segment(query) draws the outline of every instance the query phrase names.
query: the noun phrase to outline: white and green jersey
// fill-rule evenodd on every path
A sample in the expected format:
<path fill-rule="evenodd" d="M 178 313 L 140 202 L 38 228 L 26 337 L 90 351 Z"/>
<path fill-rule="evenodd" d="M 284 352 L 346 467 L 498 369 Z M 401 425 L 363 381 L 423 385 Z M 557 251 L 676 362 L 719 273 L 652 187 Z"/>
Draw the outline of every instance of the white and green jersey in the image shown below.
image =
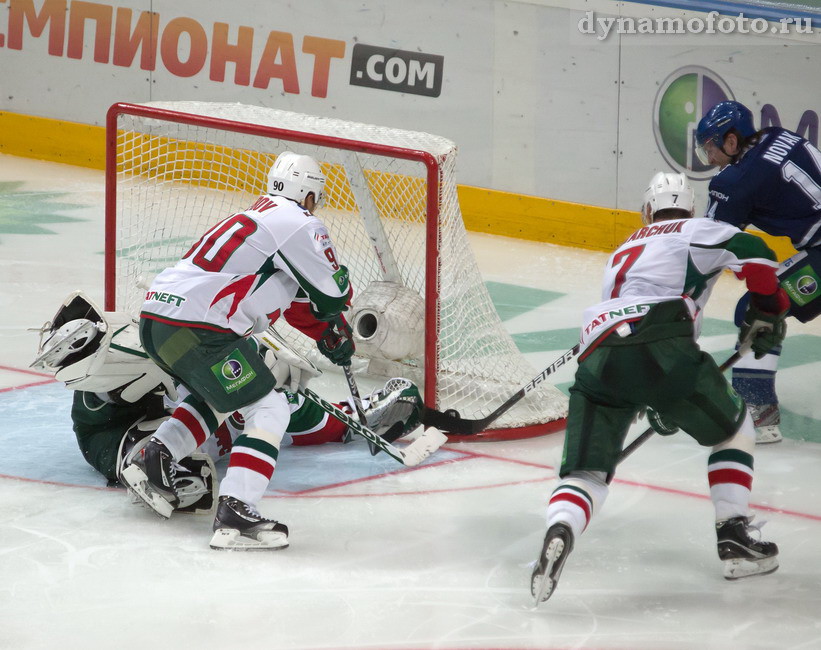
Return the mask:
<path fill-rule="evenodd" d="M 636 231 L 612 254 L 607 263 L 603 283 L 602 302 L 585 310 L 580 340 L 580 354 L 593 345 L 626 324 L 641 319 L 654 304 L 683 298 L 697 324 L 696 333 L 698 337 L 701 310 L 706 302 L 719 273 L 725 268 L 738 273 L 748 263 L 771 267 L 773 275 L 778 266 L 774 254 L 759 237 L 742 232 L 734 226 L 704 218 L 664 220 Z"/>
<path fill-rule="evenodd" d="M 298 294 L 309 301 L 313 313 L 327 319 L 341 312 L 349 296 L 349 281 L 346 267 L 340 265 L 328 231 L 322 222 L 295 202 L 283 197 L 268 195 L 262 197 L 249 209 L 227 218 L 205 233 L 176 265 L 161 272 L 153 281 L 142 308 L 142 316 L 163 322 L 226 332 L 231 331 L 241 336 L 264 330 L 290 306 Z"/>

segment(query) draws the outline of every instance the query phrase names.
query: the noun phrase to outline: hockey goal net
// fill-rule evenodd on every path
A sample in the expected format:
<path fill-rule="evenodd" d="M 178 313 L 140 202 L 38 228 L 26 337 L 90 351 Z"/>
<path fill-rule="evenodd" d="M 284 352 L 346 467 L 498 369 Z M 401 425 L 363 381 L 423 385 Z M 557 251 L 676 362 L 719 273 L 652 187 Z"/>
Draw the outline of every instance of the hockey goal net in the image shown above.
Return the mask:
<path fill-rule="evenodd" d="M 237 104 L 190 102 L 155 102 L 144 104 L 113 104 L 107 115 L 105 309 L 138 313 L 147 287 L 156 273 L 177 262 L 202 233 L 225 217 L 247 208 L 266 190 L 267 173 L 278 153 L 288 150 L 310 155 L 319 162 L 326 176 L 326 203 L 317 213 L 329 229 L 342 262 L 348 266 L 354 291 L 354 314 L 359 300 L 370 300 L 374 289 L 401 287 L 402 295 L 390 308 L 407 309 L 407 316 L 382 327 L 406 327 L 400 339 L 419 337 L 419 344 L 394 353 L 403 357 L 388 359 L 369 354 L 365 340 L 370 332 L 358 332 L 354 371 L 375 376 L 406 376 L 422 385 L 426 405 L 442 410 L 456 409 L 463 418 L 481 418 L 494 410 L 536 374 L 519 352 L 497 315 L 479 272 L 460 213 L 455 180 L 456 146 L 450 141 L 433 135 Z M 567 400 L 557 389 L 543 382 L 492 425 L 492 431 L 478 435 L 487 439 L 511 439 L 541 435 L 563 427 Z M 305 354 L 313 351 L 314 343 L 279 320 L 277 330 Z M 370 315 L 379 314 L 380 292 L 375 307 L 369 303 Z"/>

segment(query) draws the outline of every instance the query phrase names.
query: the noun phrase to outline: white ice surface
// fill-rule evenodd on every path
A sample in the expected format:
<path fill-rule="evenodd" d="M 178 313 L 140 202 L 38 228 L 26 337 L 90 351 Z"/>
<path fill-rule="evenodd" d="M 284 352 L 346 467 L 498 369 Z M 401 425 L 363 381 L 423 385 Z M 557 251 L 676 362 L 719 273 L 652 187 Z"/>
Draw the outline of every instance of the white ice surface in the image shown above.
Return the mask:
<path fill-rule="evenodd" d="M 577 543 L 553 598 L 537 610 L 532 605 L 527 583 L 544 533 L 544 510 L 561 452 L 562 434 L 524 441 L 449 445 L 426 465 L 410 471 L 382 456 L 372 459 L 364 444 L 285 449 L 262 511 L 290 525 L 291 548 L 270 553 L 220 553 L 209 550 L 210 518 L 178 515 L 165 522 L 131 505 L 121 490 L 110 489 L 84 462 L 75 446 L 68 419 L 69 393 L 52 384 L 0 392 L 0 637 L 1 649 L 286 648 L 400 648 L 793 649 L 821 648 L 821 575 L 817 550 L 821 535 L 821 508 L 817 500 L 821 450 L 817 444 L 790 440 L 757 450 L 753 501 L 767 536 L 781 546 L 781 566 L 776 574 L 732 583 L 724 580 L 716 553 L 705 471 L 706 452 L 686 437 L 654 438 L 621 466 L 604 508 Z M 48 319 L 71 290 L 81 288 L 102 299 L 102 173 L 0 155 L 0 182 L 26 181 L 26 190 L 66 192 L 59 200 L 83 206 L 69 213 L 85 222 L 45 224 L 55 235 L 0 234 L 0 389 L 37 383 L 43 378 L 25 373 L 36 349 L 36 335 L 24 330 Z M 472 241 L 486 279 L 562 292 L 569 295 L 509 321 L 513 332 L 576 327 L 581 309 L 597 299 L 603 254 L 477 235 Z M 780 374 L 782 401 L 819 419 L 817 362 Z M 728 320 L 740 289 L 731 277 L 722 279 L 707 315 Z M 344 396 L 344 383 L 327 380 L 319 389 L 332 397 Z M 529 354 L 540 368 L 564 350 Z M 820 326 L 791 326 L 789 334 L 821 335 Z M 704 346 L 726 351 L 733 340 L 719 336 Z M 570 382 L 573 370 L 567 368 L 555 381 Z"/>

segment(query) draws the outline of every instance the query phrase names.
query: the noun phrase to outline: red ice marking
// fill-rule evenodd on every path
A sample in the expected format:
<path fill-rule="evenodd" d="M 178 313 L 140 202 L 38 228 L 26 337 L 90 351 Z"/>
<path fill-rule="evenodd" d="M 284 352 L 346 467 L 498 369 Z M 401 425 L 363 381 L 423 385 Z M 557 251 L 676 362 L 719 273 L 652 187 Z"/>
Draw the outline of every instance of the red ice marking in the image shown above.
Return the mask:
<path fill-rule="evenodd" d="M 710 499 L 709 495 L 695 493 L 677 489 L 647 484 L 628 480 L 614 479 L 614 482 L 666 493 L 671 494 L 706 500 Z M 815 521 L 821 521 L 821 515 L 817 515 L 790 510 L 761 504 L 751 503 L 749 507 L 759 510 L 773 513 L 782 514 Z"/>
<path fill-rule="evenodd" d="M 44 373 L 29 370 L 0 365 L 0 371 L 6 371 L 46 378 L 45 380 L 41 381 L 18 385 L 4 388 L 0 388 L 0 393 L 15 390 L 53 383 L 57 382 L 51 375 Z"/>
<path fill-rule="evenodd" d="M 464 487 L 414 491 L 409 492 L 375 493 L 351 495 L 333 495 L 321 494 L 322 498 L 353 498 L 387 496 L 406 496 L 455 492 L 484 489 L 543 482 L 554 477 Z M 474 458 L 481 458 L 556 471 L 553 466 L 507 458 L 463 450 L 459 450 L 443 447 L 442 449 L 462 454 L 462 458 L 445 460 L 420 467 L 406 469 L 399 472 L 418 471 L 449 463 L 460 462 Z M 395 474 L 398 472 L 388 472 L 352 481 L 297 492 L 278 495 L 267 495 L 263 498 L 302 498 L 318 496 L 314 492 L 341 486 L 368 481 Z M 709 500 L 709 495 L 622 479 L 614 479 L 614 482 L 679 496 Z M 761 504 L 752 503 L 751 507 L 762 511 L 786 515 L 808 520 L 821 522 L 821 515 L 818 515 Z"/>
<path fill-rule="evenodd" d="M 18 481 L 50 485 L 61 487 L 76 487 L 95 490 L 110 491 L 121 491 L 122 488 L 103 486 L 95 486 L 85 485 L 40 479 L 27 478 L 4 474 L 0 474 L 0 479 L 9 479 Z"/>

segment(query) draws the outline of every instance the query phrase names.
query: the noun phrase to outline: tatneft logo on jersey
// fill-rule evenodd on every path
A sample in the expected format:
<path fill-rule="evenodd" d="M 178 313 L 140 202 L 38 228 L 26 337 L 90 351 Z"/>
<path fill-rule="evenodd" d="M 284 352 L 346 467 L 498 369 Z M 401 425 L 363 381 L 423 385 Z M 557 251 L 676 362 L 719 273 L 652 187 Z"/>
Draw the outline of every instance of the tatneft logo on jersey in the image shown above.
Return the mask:
<path fill-rule="evenodd" d="M 704 179 L 712 176 L 716 172 L 712 167 L 703 165 L 695 155 L 694 132 L 701 117 L 715 104 L 730 99 L 735 99 L 729 87 L 718 75 L 706 68 L 699 66 L 687 66 L 678 69 L 668 76 L 661 85 L 657 93 L 654 106 L 654 134 L 658 148 L 667 163 L 676 170 L 694 179 Z"/>
<path fill-rule="evenodd" d="M 637 304 L 618 309 L 610 310 L 599 314 L 593 318 L 585 328 L 585 334 L 588 335 L 595 329 L 615 320 L 625 319 L 632 316 L 643 316 L 654 305 L 650 304 Z"/>
<path fill-rule="evenodd" d="M 178 307 L 187 300 L 185 297 L 165 292 L 147 291 L 145 301 L 155 301 L 169 304 L 173 304 Z"/>
<path fill-rule="evenodd" d="M 234 350 L 227 358 L 211 366 L 211 370 L 217 378 L 226 393 L 231 393 L 243 387 L 256 377 L 256 373 L 250 365 L 242 353 L 238 350 Z"/>
<path fill-rule="evenodd" d="M 353 49 L 349 84 L 354 85 L 433 97 L 437 97 L 441 94 L 444 56 L 387 48 L 356 43 Z"/>

